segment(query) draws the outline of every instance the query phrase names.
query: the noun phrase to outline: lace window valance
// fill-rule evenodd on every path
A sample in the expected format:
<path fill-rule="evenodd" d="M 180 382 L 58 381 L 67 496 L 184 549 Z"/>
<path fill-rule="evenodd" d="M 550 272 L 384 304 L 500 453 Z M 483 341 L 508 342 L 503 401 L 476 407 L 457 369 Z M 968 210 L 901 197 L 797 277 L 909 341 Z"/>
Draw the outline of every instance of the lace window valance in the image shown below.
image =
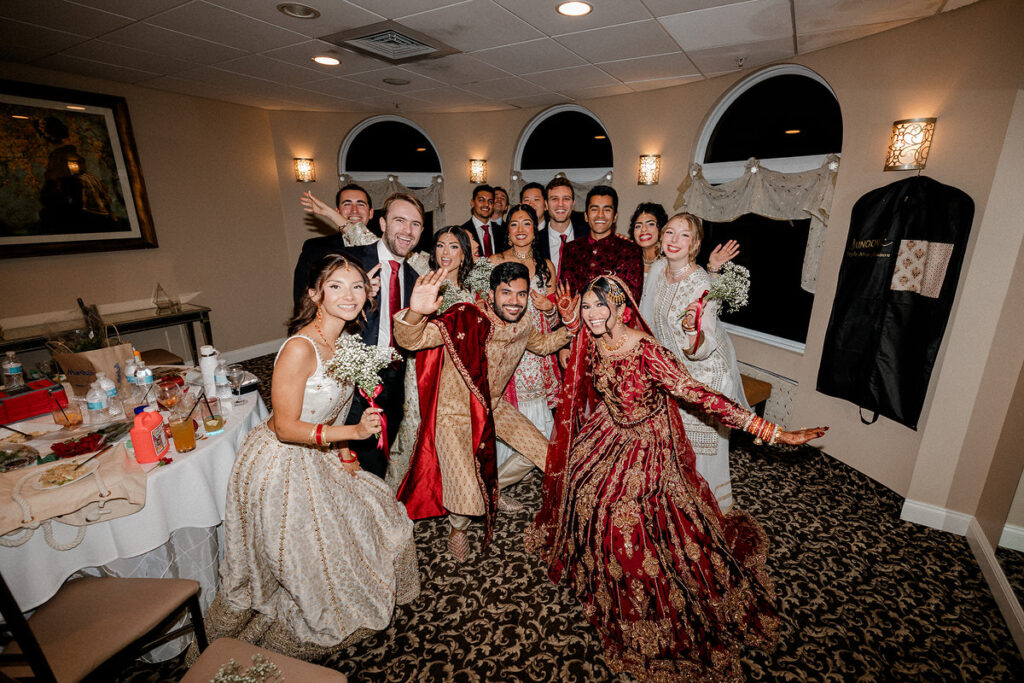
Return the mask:
<path fill-rule="evenodd" d="M 570 180 L 574 193 L 574 211 L 585 211 L 585 202 L 587 193 L 594 187 L 598 185 L 612 185 L 612 174 L 610 170 L 599 179 L 583 183 Z M 518 203 L 522 189 L 527 183 L 521 171 L 514 169 L 511 173 L 508 191 L 510 205 Z M 559 172 L 553 177 L 566 177 L 564 172 Z"/>
<path fill-rule="evenodd" d="M 686 210 L 703 219 L 716 222 L 729 222 L 749 212 L 776 220 L 797 220 L 810 218 L 810 226 L 801 275 L 801 288 L 809 292 L 814 293 L 839 164 L 839 156 L 831 154 L 826 156 L 822 166 L 815 170 L 793 173 L 782 173 L 762 167 L 759 160 L 751 158 L 746 162 L 743 175 L 735 180 L 713 186 L 704 178 L 701 165 L 693 162 L 687 176 L 678 188 L 679 194 L 674 205 L 675 210 Z"/>
<path fill-rule="evenodd" d="M 433 176 L 428 187 L 417 189 L 408 188 L 399 181 L 397 175 L 389 175 L 385 178 L 380 180 L 355 180 L 349 174 L 341 173 L 339 182 L 342 186 L 351 182 L 356 183 L 366 189 L 375 208 L 380 208 L 389 195 L 398 192 L 407 193 L 413 195 L 423 203 L 426 212 L 434 211 L 433 223 L 435 231 L 446 225 L 444 179 L 442 175 Z"/>

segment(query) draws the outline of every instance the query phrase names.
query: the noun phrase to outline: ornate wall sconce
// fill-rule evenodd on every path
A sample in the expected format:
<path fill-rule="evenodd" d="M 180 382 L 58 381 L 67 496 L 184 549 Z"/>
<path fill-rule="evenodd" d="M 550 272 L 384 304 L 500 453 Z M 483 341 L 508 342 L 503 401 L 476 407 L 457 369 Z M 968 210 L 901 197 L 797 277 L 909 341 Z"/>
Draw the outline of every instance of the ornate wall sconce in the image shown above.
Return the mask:
<path fill-rule="evenodd" d="M 313 158 L 293 158 L 296 181 L 301 182 L 312 182 L 316 181 L 315 164 Z"/>
<path fill-rule="evenodd" d="M 920 170 L 925 168 L 930 149 L 935 126 L 936 118 L 916 118 L 894 121 L 890 143 L 883 171 L 908 170 Z"/>
<path fill-rule="evenodd" d="M 639 156 L 638 185 L 654 185 L 659 183 L 660 178 L 661 158 L 661 154 L 648 154 Z"/>
<path fill-rule="evenodd" d="M 476 184 L 487 183 L 487 163 L 486 159 L 470 159 L 470 182 Z"/>

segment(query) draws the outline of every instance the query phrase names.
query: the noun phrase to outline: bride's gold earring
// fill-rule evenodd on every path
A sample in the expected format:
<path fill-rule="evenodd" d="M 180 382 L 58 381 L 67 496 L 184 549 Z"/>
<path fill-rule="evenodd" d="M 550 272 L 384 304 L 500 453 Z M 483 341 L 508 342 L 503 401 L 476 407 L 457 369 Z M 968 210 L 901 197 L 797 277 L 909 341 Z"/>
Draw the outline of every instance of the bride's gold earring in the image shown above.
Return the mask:
<path fill-rule="evenodd" d="M 323 311 L 322 306 L 318 305 L 317 308 L 317 312 L 315 320 L 318 326 L 322 326 L 323 318 Z"/>

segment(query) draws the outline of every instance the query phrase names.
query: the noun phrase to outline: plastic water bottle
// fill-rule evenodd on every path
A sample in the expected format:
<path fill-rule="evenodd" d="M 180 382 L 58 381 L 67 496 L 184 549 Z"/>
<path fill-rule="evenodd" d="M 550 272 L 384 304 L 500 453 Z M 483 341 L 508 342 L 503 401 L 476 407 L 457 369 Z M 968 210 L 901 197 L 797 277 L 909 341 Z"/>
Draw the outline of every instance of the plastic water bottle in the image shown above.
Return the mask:
<path fill-rule="evenodd" d="M 152 370 L 146 366 L 144 362 L 140 360 L 137 365 L 135 374 L 136 384 L 136 396 L 139 402 L 143 401 L 143 397 L 145 397 L 145 403 L 149 405 L 153 405 L 156 399 L 154 394 L 151 390 L 154 383 L 154 379 Z"/>
<path fill-rule="evenodd" d="M 101 371 L 96 373 L 96 382 L 99 386 L 106 394 L 108 398 L 108 407 L 107 411 L 109 419 L 119 419 L 125 416 L 121 401 L 118 395 L 117 385 L 111 379 L 107 378 L 104 372 Z"/>
<path fill-rule="evenodd" d="M 129 359 L 125 366 L 124 373 L 127 385 L 134 386 L 135 384 L 135 374 L 137 369 L 138 355 L 138 351 L 135 351 L 133 346 L 133 355 L 131 359 Z"/>
<path fill-rule="evenodd" d="M 218 362 L 218 353 L 214 347 L 210 345 L 204 345 L 200 347 L 200 360 L 199 364 L 202 375 L 203 386 L 207 397 L 216 397 L 217 393 L 216 380 L 216 370 Z"/>
<path fill-rule="evenodd" d="M 105 422 L 108 418 L 109 398 L 107 394 L 101 387 L 99 381 L 94 381 L 91 385 L 86 397 L 88 417 L 90 425 Z"/>
<path fill-rule="evenodd" d="M 16 356 L 14 351 L 6 351 L 6 359 L 2 362 L 3 388 L 7 391 L 16 390 L 24 387 L 25 383 L 22 363 Z"/>
<path fill-rule="evenodd" d="M 215 373 L 216 395 L 219 400 L 220 405 L 224 414 L 229 414 L 232 410 L 232 399 L 231 386 L 227 376 L 227 361 L 219 358 Z"/>

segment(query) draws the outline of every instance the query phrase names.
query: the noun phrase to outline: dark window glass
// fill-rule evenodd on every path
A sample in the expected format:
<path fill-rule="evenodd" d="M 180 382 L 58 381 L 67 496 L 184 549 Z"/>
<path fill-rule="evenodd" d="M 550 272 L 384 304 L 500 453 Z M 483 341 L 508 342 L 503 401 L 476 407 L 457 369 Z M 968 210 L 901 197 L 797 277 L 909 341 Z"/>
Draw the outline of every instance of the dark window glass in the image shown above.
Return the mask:
<path fill-rule="evenodd" d="M 780 75 L 755 84 L 738 97 L 719 120 L 710 138 L 703 163 L 743 161 L 751 157 L 762 159 L 835 153 L 842 149 L 842 125 L 840 108 L 833 94 L 822 84 L 812 78 L 796 75 Z M 800 132 L 787 134 L 787 130 Z"/>
<path fill-rule="evenodd" d="M 611 144 L 603 127 L 592 117 L 578 111 L 563 111 L 555 114 L 542 121 L 532 132 L 524 147 L 521 162 L 521 169 L 546 169 L 612 167 L 613 161 Z"/>
<path fill-rule="evenodd" d="M 360 132 L 349 147 L 345 161 L 345 172 L 375 172 L 390 173 L 417 172 L 440 173 L 441 167 L 438 155 L 432 144 L 421 132 L 409 125 L 398 121 L 380 121 L 369 126 Z"/>
<path fill-rule="evenodd" d="M 697 259 L 698 263 L 705 265 L 712 248 L 733 238 L 740 243 L 741 251 L 734 261 L 750 270 L 751 283 L 747 307 L 733 313 L 723 313 L 720 318 L 726 322 L 801 343 L 806 342 L 813 295 L 800 288 L 800 276 L 808 235 L 810 220 L 778 221 L 752 214 L 746 214 L 731 222 L 725 223 L 704 222 L 705 236 Z"/>

